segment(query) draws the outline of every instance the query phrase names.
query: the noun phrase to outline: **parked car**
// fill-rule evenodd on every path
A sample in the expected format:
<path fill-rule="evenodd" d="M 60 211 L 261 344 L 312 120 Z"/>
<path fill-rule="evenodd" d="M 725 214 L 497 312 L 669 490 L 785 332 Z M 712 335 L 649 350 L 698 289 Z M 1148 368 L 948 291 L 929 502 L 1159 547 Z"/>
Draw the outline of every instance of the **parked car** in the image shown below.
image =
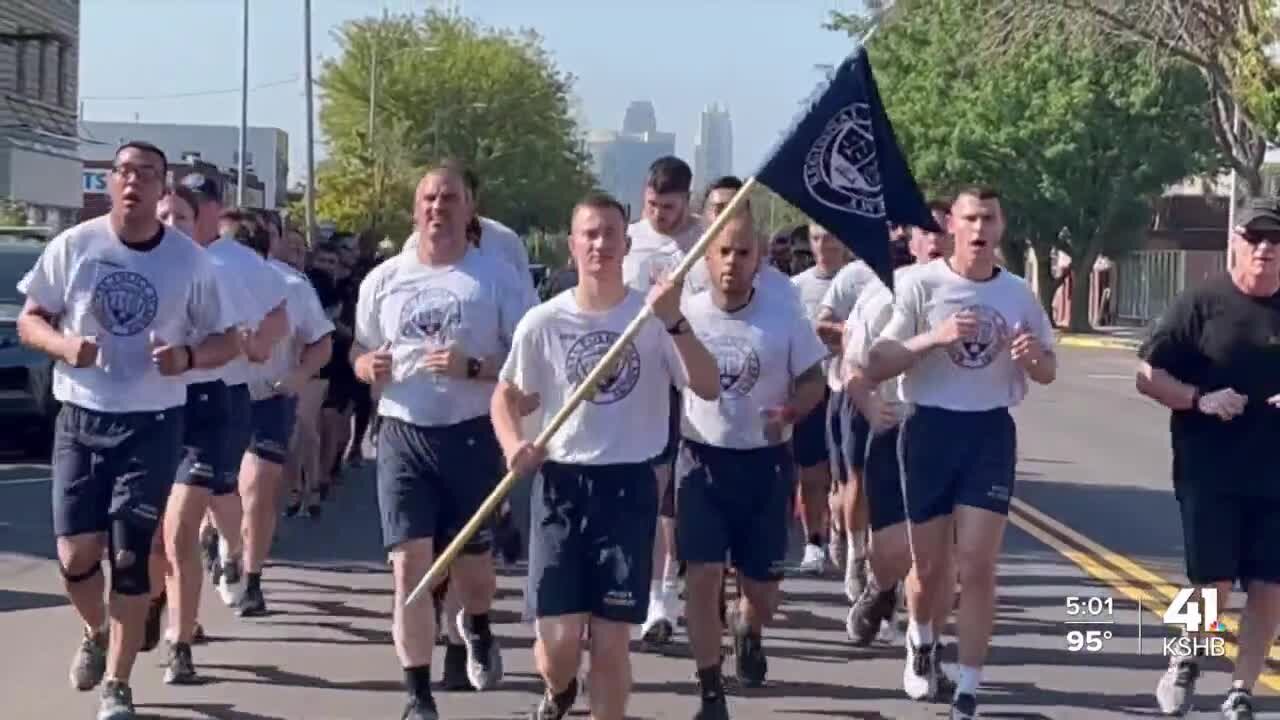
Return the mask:
<path fill-rule="evenodd" d="M 59 405 L 52 395 L 52 377 L 53 361 L 43 354 L 22 345 L 19 341 L 16 323 L 25 299 L 15 286 L 37 261 L 44 247 L 44 242 L 29 236 L 6 233 L 0 233 L 0 425 L 7 428 L 23 428 L 27 447 L 41 452 L 50 446 L 54 421 Z"/>

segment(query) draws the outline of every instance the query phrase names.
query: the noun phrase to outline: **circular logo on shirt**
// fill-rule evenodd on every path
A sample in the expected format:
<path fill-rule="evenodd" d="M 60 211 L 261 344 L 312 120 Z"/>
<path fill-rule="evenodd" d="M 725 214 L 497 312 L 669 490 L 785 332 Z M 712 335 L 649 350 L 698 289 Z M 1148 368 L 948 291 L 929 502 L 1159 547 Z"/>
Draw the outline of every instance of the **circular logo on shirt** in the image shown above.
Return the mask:
<path fill-rule="evenodd" d="M 614 366 L 608 369 L 598 386 L 597 392 L 587 401 L 597 405 L 605 405 L 617 402 L 627 397 L 637 385 L 641 374 L 640 356 L 632 343 L 628 343 Z M 593 331 L 580 336 L 569 348 L 566 358 L 566 374 L 569 381 L 576 387 L 588 376 L 620 336 L 620 333 L 609 331 Z"/>
<path fill-rule="evenodd" d="M 839 211 L 876 219 L 885 218 L 885 204 L 870 107 L 865 103 L 853 103 L 842 110 L 826 124 L 821 134 L 808 152 L 804 168 L 804 182 L 813 199 Z"/>
<path fill-rule="evenodd" d="M 402 307 L 400 321 L 400 334 L 403 339 L 424 340 L 440 343 L 447 343 L 453 340 L 462 323 L 462 302 L 454 293 L 444 288 L 428 287 L 413 295 Z"/>
<path fill-rule="evenodd" d="M 146 277 L 136 272 L 120 270 L 109 273 L 99 281 L 93 292 L 91 304 L 92 314 L 102 329 L 116 336 L 134 336 L 148 328 L 156 316 L 158 308 L 158 295 L 156 289 Z"/>
<path fill-rule="evenodd" d="M 722 395 L 745 396 L 753 389 L 760 376 L 760 361 L 755 349 L 746 341 L 738 337 L 723 336 L 706 340 L 705 345 L 717 361 Z"/>
<path fill-rule="evenodd" d="M 990 365 L 999 353 L 1006 348 L 1009 338 L 1009 328 L 1006 320 L 997 310 L 985 305 L 968 305 L 960 310 L 976 315 L 977 321 L 977 329 L 974 335 L 962 338 L 948 345 L 946 350 L 953 363 L 965 369 L 981 369 Z"/>

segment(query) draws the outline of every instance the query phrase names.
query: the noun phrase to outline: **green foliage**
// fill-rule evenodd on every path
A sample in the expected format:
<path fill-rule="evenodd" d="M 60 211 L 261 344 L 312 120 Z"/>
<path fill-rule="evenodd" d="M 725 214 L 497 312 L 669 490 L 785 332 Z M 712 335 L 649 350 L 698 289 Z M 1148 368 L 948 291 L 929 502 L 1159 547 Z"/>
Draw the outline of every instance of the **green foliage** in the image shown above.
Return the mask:
<path fill-rule="evenodd" d="M 331 153 L 317 171 L 317 217 L 354 229 L 376 225 L 396 240 L 410 232 L 413 191 L 425 165 L 450 156 L 465 161 L 481 177 L 481 211 L 524 234 L 533 228 L 564 228 L 573 203 L 594 184 L 569 102 L 573 78 L 557 69 L 535 33 L 495 30 L 458 16 L 430 12 L 422 16 L 348 22 L 335 33 L 341 54 L 323 63 L 318 81 L 324 91 L 319 122 Z M 376 95 L 370 139 L 370 88 Z"/>
<path fill-rule="evenodd" d="M 17 227 L 26 227 L 28 224 L 28 218 L 25 205 L 18 201 L 0 198 L 0 226 Z"/>
<path fill-rule="evenodd" d="M 1066 26 L 997 60 L 972 52 L 972 18 L 984 16 L 990 3 L 980 0 L 901 0 L 895 4 L 895 20 L 878 31 L 868 47 L 877 79 L 897 135 L 921 186 L 928 196 L 939 196 L 971 183 L 989 184 L 998 188 L 1009 224 L 1004 253 L 1015 263 L 1029 244 L 1039 259 L 1042 300 L 1050 298 L 1055 287 L 1047 275 L 1049 250 L 1057 246 L 1073 257 L 1073 270 L 1088 269 L 1100 253 L 1116 256 L 1135 246 L 1149 220 L 1151 204 L 1167 186 L 1187 176 L 1221 166 L 1202 108 L 1207 101 L 1203 81 L 1191 67 L 1156 68 L 1131 47 L 1076 43 Z M 1076 275 L 1074 298 L 1087 303 L 1089 275 Z M 1073 325 L 1087 322 L 1086 304 L 1072 314 Z"/>

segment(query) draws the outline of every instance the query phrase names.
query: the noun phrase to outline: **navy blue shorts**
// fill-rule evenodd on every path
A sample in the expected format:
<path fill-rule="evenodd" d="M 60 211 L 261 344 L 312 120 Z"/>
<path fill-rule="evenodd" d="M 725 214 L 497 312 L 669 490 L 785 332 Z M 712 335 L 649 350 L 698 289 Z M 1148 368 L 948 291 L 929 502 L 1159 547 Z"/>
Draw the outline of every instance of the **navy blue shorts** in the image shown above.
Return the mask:
<path fill-rule="evenodd" d="M 620 623 L 639 625 L 645 620 L 648 610 L 654 537 L 656 528 L 658 499 L 652 463 L 601 465 L 569 465 L 547 462 L 535 479 L 532 487 L 528 592 L 535 618 L 585 614 Z"/>
<path fill-rule="evenodd" d="M 1269 583 L 1280 583 L 1280 555 L 1274 551 L 1280 543 L 1280 501 L 1272 498 L 1242 495 L 1224 491 L 1212 485 L 1216 478 L 1206 474 L 1193 483 L 1180 483 L 1175 494 L 1179 502 L 1187 578 L 1196 586 L 1238 580 L 1247 591 L 1250 582 L 1256 580 Z"/>
<path fill-rule="evenodd" d="M 904 503 L 898 449 L 899 426 L 871 436 L 868 442 L 862 487 L 867 498 L 870 526 L 874 533 L 906 521 L 906 511 Z"/>
<path fill-rule="evenodd" d="M 796 483 L 794 464 L 787 444 L 747 450 L 718 448 L 685 439 L 682 443 L 676 466 L 678 481 L 676 539 L 678 556 L 683 563 L 724 563 L 727 553 L 734 567 L 745 577 L 762 582 L 774 582 L 783 578 Z"/>
<path fill-rule="evenodd" d="M 214 491 L 214 495 L 221 496 L 238 492 L 240 462 L 249 448 L 253 433 L 252 402 L 246 383 L 227 387 L 227 403 L 226 428 L 224 435 L 227 463 L 224 480 Z"/>
<path fill-rule="evenodd" d="M 934 518 L 950 515 L 957 505 L 971 506 L 1007 515 L 1014 488 L 1016 469 L 1016 428 L 1012 417 L 1005 408 L 976 412 L 962 412 L 919 406 L 904 422 L 899 438 L 899 453 L 908 518 L 913 523 L 922 523 Z"/>
<path fill-rule="evenodd" d="M 432 538 L 437 549 L 446 546 L 471 518 L 501 479 L 503 460 L 489 416 L 482 416 L 453 425 L 432 427 L 418 426 L 398 419 L 382 417 L 379 430 L 376 472 L 378 498 L 384 547 L 389 550 L 411 540 Z M 491 523 L 486 523 L 463 548 L 466 554 L 483 554 L 491 548 L 493 537 Z"/>
<path fill-rule="evenodd" d="M 55 534 L 60 537 L 108 531 L 112 519 L 129 513 L 140 526 L 158 527 L 182 454 L 183 430 L 183 407 L 154 412 L 106 413 L 64 404 L 56 419 L 51 462 L 52 482 L 52 511 Z"/>
<path fill-rule="evenodd" d="M 794 428 L 792 440 L 795 464 L 802 468 L 809 468 L 829 462 L 829 451 L 827 445 L 828 434 L 826 425 L 828 417 L 827 407 L 831 394 L 829 388 L 822 399 L 812 411 L 799 421 Z"/>
<path fill-rule="evenodd" d="M 871 435 L 870 423 L 852 402 L 846 402 L 842 412 L 842 441 L 840 452 L 843 461 L 846 466 L 859 471 L 865 469 L 869 442 Z"/>
<path fill-rule="evenodd" d="M 670 407 L 668 421 L 668 435 L 667 442 L 660 454 L 653 459 L 654 464 L 668 464 L 674 462 L 676 455 L 681 431 L 682 399 L 680 391 L 672 387 L 670 394 Z"/>
<path fill-rule="evenodd" d="M 216 493 L 227 481 L 229 467 L 236 466 L 238 462 L 228 457 L 225 436 L 228 425 L 227 388 L 221 380 L 194 384 L 187 386 L 187 399 L 184 411 L 183 453 L 174 483 L 200 487 Z"/>
<path fill-rule="evenodd" d="M 263 460 L 282 466 L 288 457 L 289 442 L 292 436 L 297 404 L 297 399 L 289 396 L 277 395 L 252 402 L 252 433 L 248 452 Z"/>

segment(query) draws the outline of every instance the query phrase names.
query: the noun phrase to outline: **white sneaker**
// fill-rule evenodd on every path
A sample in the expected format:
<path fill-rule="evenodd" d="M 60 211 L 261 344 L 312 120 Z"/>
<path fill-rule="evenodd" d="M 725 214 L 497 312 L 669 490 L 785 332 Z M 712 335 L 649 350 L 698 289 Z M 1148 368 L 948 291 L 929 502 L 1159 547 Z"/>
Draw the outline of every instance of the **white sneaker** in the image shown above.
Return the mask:
<path fill-rule="evenodd" d="M 671 597 L 670 593 L 660 591 L 651 594 L 648 613 L 645 621 L 641 628 L 641 636 L 643 641 L 652 645 L 664 645 L 670 642 L 674 634 L 676 623 L 672 608 Z"/>
<path fill-rule="evenodd" d="M 808 575 L 819 576 L 825 574 L 827 567 L 827 557 L 825 551 L 819 545 L 811 544 L 806 544 L 803 557 L 800 566 L 800 572 Z"/>
<path fill-rule="evenodd" d="M 919 701 L 934 697 L 937 692 L 938 680 L 937 647 L 935 643 L 924 647 L 917 647 L 909 637 L 906 643 L 906 659 L 903 675 L 903 687 L 905 692 L 911 699 Z"/>
<path fill-rule="evenodd" d="M 888 619 L 882 623 L 877 635 L 878 641 L 888 646 L 897 646 L 903 644 L 905 640 L 905 633 L 899 624 L 899 619 L 901 612 L 899 604 Z M 903 589 L 900 584 L 898 596 L 900 600 L 904 594 Z"/>
<path fill-rule="evenodd" d="M 848 541 L 844 532 L 833 527 L 830 532 L 827 550 L 828 556 L 835 567 L 839 569 L 845 569 L 849 553 Z"/>
<path fill-rule="evenodd" d="M 867 562 L 865 557 L 851 556 L 845 567 L 844 588 L 845 593 L 850 603 L 856 603 L 867 583 Z"/>
<path fill-rule="evenodd" d="M 227 558 L 222 565 L 221 578 L 217 587 L 217 592 L 224 603 L 230 608 L 236 608 L 243 598 L 247 587 L 247 579 L 244 574 L 240 556 L 221 556 Z"/>

